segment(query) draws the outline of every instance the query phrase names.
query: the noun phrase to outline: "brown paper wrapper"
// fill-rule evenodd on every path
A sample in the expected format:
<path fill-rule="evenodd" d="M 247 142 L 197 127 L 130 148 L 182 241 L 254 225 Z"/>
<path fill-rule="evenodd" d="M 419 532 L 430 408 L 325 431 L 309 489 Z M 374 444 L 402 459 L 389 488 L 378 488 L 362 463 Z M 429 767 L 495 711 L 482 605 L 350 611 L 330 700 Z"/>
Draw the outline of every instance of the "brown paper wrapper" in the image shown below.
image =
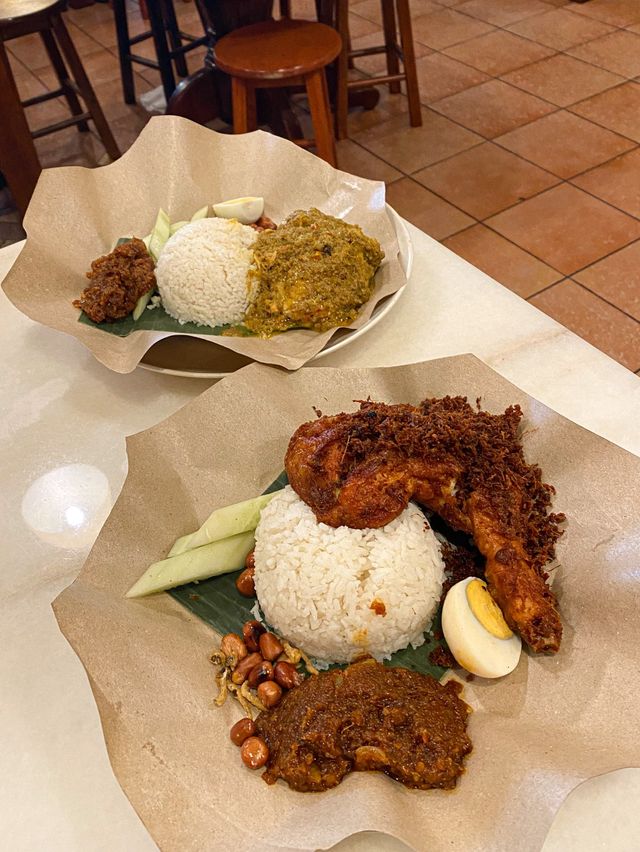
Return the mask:
<path fill-rule="evenodd" d="M 188 219 L 205 204 L 248 195 L 265 196 L 265 214 L 278 223 L 294 210 L 314 207 L 358 225 L 380 242 L 386 258 L 377 273 L 375 291 L 349 328 L 360 328 L 369 320 L 377 302 L 399 290 L 407 281 L 399 260 L 395 230 L 385 208 L 385 185 L 341 172 L 290 142 L 261 131 L 236 136 L 217 133 L 182 118 L 165 116 L 151 119 L 131 148 L 117 162 L 98 169 L 67 167 L 47 170 L 42 173 L 25 218 L 27 244 L 1 286 L 15 306 L 33 320 L 76 337 L 107 367 L 121 373 L 131 372 L 152 345 L 173 333 L 137 330 L 124 339 L 78 321 L 79 311 L 71 305 L 87 284 L 85 276 L 92 260 L 110 251 L 118 237 L 133 235 L 143 236 L 152 229 L 159 207 L 168 211 L 172 222 Z M 326 345 L 335 330 L 319 333 L 308 330 L 294 330 L 268 339 L 200 335 L 196 336 L 256 360 L 295 370 L 314 357 Z"/>
<path fill-rule="evenodd" d="M 637 650 L 640 640 L 637 600 L 638 553 L 640 548 L 640 460 L 549 410 L 472 357 L 463 356 L 396 368 L 339 370 L 314 367 L 291 375 L 258 364 L 250 366 L 227 378 L 158 426 L 128 439 L 129 472 L 124 488 L 78 579 L 53 604 L 61 628 L 86 667 L 100 712 L 113 769 L 130 800 L 162 850 L 313 849 L 328 847 L 352 833 L 370 828 L 396 836 L 417 850 L 538 850 L 557 809 L 570 790 L 587 777 L 640 762 Z M 245 769 L 228 737 L 229 726 L 242 714 L 233 701 L 214 709 L 214 672 L 207 658 L 216 643 L 215 633 L 166 594 L 132 602 L 122 595 L 152 561 L 162 558 L 175 538 L 196 528 L 213 508 L 259 494 L 281 470 L 289 436 L 300 423 L 314 417 L 313 404 L 326 413 L 354 409 L 354 399 L 415 403 L 426 397 L 462 393 L 495 413 L 516 402 L 524 409 L 524 446 L 528 460 L 540 462 L 544 478 L 558 488 L 553 508 L 567 513 L 566 533 L 558 544 L 559 567 L 552 573 L 566 631 L 561 650 L 555 658 L 523 654 L 516 672 L 499 681 L 474 680 L 465 685 L 464 696 L 474 709 L 468 728 L 475 747 L 456 790 L 450 792 L 409 790 L 380 774 L 354 773 L 335 789 L 321 794 L 297 794 L 281 783 L 269 788 L 257 773 Z"/>

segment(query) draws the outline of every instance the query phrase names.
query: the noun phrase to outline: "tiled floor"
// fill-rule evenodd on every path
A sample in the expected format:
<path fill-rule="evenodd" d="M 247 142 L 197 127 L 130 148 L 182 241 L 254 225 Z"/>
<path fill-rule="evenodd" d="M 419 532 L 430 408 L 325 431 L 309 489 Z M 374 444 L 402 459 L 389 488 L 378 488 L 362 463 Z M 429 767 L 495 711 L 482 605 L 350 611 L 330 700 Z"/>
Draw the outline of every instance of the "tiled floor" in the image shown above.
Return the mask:
<path fill-rule="evenodd" d="M 387 182 L 389 202 L 406 218 L 634 371 L 640 371 L 640 0 L 590 0 L 582 5 L 568 0 L 411 0 L 423 113 L 423 127 L 409 128 L 406 97 L 382 90 L 379 106 L 370 112 L 353 112 L 350 117 L 351 139 L 339 144 L 340 165 L 343 169 Z M 143 109 L 122 103 L 111 9 L 101 4 L 67 13 L 70 28 L 120 146 L 127 149 L 148 118 Z M 43 165 L 98 163 L 104 154 L 95 136 L 68 130 L 37 142 Z M 36 38 L 11 42 L 12 62 L 20 91 L 26 98 L 53 86 L 52 74 Z M 355 48 L 381 42 L 380 0 L 351 0 L 351 35 Z M 32 126 L 65 116 L 65 105 L 57 101 L 28 111 Z M 157 73 L 140 65 L 135 83 L 140 94 L 158 85 Z M 20 237 L 18 221 L 0 217 L 0 244 Z M 199 31 L 193 4 L 175 2 L 185 28 Z M 382 56 L 356 61 L 358 71 L 369 75 L 384 70 Z M 135 33 L 144 26 L 134 0 L 129 0 Z M 292 0 L 295 14 L 306 15 L 311 0 Z"/>

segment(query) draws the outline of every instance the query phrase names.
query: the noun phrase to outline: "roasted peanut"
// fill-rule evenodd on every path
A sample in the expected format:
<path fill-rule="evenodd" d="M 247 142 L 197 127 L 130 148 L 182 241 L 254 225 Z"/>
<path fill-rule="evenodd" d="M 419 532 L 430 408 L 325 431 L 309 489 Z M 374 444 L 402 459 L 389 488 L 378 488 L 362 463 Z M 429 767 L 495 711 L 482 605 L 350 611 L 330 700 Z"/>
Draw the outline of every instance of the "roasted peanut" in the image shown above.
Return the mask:
<path fill-rule="evenodd" d="M 238 663 L 231 676 L 232 682 L 237 685 L 241 685 L 247 678 L 252 669 L 257 666 L 262 662 L 262 656 L 258 653 L 251 653 Z"/>
<path fill-rule="evenodd" d="M 257 686 L 267 680 L 271 680 L 273 677 L 273 668 L 270 662 L 266 661 L 262 661 L 251 669 L 247 678 L 247 682 L 250 687 L 255 689 Z"/>
<path fill-rule="evenodd" d="M 282 696 L 282 689 L 278 684 L 271 680 L 267 680 L 259 684 L 257 688 L 257 693 L 258 697 L 265 707 L 270 708 L 276 706 L 279 702 Z"/>
<path fill-rule="evenodd" d="M 251 736 L 243 742 L 241 749 L 241 756 L 243 761 L 248 768 L 257 769 L 265 765 L 269 756 L 269 750 L 267 745 L 262 738 L 255 736 Z"/>
<path fill-rule="evenodd" d="M 259 640 L 261 635 L 266 632 L 266 628 L 256 620 L 246 622 L 243 626 L 243 635 L 245 643 L 250 652 L 255 652 L 259 650 Z"/>
<path fill-rule="evenodd" d="M 259 644 L 260 652 L 265 660 L 273 661 L 283 653 L 284 647 L 276 635 L 270 632 L 264 632 L 259 638 Z"/>
<path fill-rule="evenodd" d="M 234 633 L 224 635 L 221 641 L 220 650 L 228 661 L 233 668 L 234 666 L 248 655 L 246 646 L 240 636 Z"/>
<path fill-rule="evenodd" d="M 292 664 L 285 661 L 281 661 L 275 664 L 273 671 L 273 678 L 277 684 L 286 689 L 291 689 L 300 685 L 305 678 Z"/>
<path fill-rule="evenodd" d="M 235 582 L 238 592 L 245 597 L 255 597 L 254 568 L 246 568 L 238 577 Z"/>
<path fill-rule="evenodd" d="M 249 569 L 253 571 L 255 567 L 255 551 L 253 550 L 248 553 L 245 562 L 245 568 L 249 570 Z"/>
<path fill-rule="evenodd" d="M 247 717 L 244 717 L 234 724 L 230 730 L 230 738 L 233 743 L 238 746 L 241 746 L 247 738 L 254 735 L 255 731 L 255 724 L 253 720 Z"/>

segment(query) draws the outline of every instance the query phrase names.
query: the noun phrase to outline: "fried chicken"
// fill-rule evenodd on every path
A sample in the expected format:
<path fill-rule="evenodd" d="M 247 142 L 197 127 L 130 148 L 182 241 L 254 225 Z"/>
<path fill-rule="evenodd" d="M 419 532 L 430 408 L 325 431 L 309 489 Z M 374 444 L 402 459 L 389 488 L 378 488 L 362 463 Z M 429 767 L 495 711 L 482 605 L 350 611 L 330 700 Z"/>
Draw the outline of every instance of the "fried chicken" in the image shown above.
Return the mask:
<path fill-rule="evenodd" d="M 399 515 L 411 499 L 438 513 L 453 528 L 470 534 L 486 561 L 485 575 L 491 592 L 509 624 L 535 652 L 556 653 L 561 643 L 562 627 L 555 597 L 546 582 L 544 567 L 552 558 L 564 515 L 548 513 L 553 488 L 542 482 L 540 468 L 526 463 L 518 436 L 522 410 L 514 405 L 498 416 L 471 407 L 463 396 L 426 400 L 418 406 L 361 402 L 360 411 L 323 417 L 300 426 L 291 439 L 284 463 L 291 486 L 313 510 L 318 520 L 334 527 L 344 525 L 354 528 L 382 527 Z"/>

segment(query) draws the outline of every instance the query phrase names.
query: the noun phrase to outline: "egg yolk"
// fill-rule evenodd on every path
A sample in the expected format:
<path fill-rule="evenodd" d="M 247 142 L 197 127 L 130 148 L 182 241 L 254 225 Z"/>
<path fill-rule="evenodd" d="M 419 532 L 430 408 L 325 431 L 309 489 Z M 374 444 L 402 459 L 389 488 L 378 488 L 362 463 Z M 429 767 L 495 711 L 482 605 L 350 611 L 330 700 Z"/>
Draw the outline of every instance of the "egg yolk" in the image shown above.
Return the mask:
<path fill-rule="evenodd" d="M 473 579 L 466 587 L 466 595 L 469 606 L 475 617 L 490 634 L 500 639 L 509 639 L 514 635 L 505 621 L 502 612 L 489 593 L 486 584 L 478 579 Z"/>

